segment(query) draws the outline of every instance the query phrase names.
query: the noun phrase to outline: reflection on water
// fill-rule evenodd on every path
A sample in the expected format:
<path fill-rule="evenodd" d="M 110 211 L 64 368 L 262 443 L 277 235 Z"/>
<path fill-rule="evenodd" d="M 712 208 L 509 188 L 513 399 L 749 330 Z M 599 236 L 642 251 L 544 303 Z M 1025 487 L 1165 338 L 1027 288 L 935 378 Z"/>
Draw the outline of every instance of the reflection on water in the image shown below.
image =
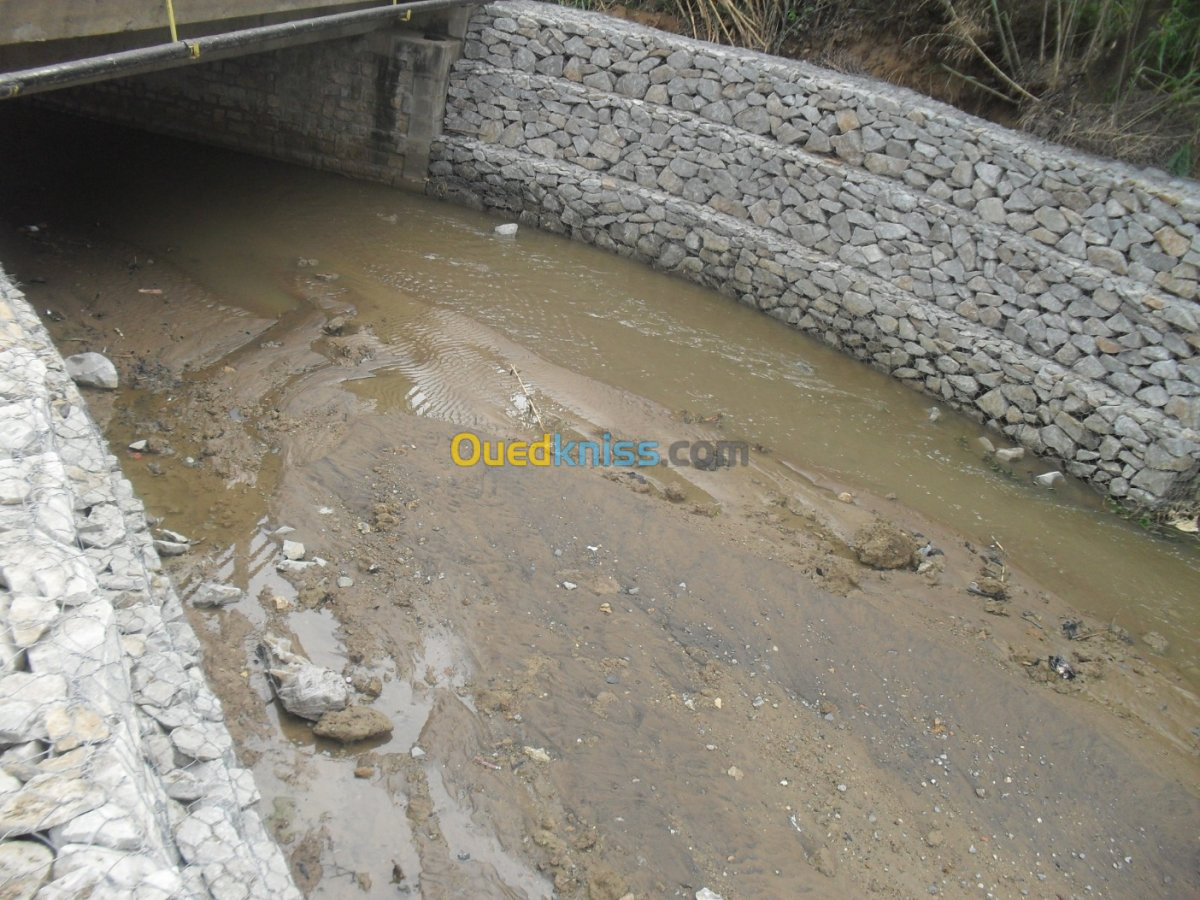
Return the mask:
<path fill-rule="evenodd" d="M 495 331 L 556 365 L 699 416 L 721 415 L 725 434 L 769 446 L 777 457 L 889 495 L 983 544 L 995 539 L 1008 550 L 1011 561 L 1079 608 L 1103 620 L 1115 618 L 1135 632 L 1158 629 L 1171 639 L 1176 660 L 1191 666 L 1200 654 L 1200 553 L 1195 540 L 1160 538 L 1107 514 L 1093 492 L 1071 481 L 1053 493 L 1035 488 L 1030 476 L 1047 467 L 1031 460 L 1006 470 L 989 466 L 976 446 L 981 427 L 947 409 L 937 422 L 929 419 L 930 400 L 747 307 L 619 258 L 524 228 L 515 240 L 495 240 L 493 218 L 394 190 L 151 137 L 89 132 L 94 151 L 85 168 L 55 159 L 53 127 L 46 126 L 46 142 L 29 141 L 6 156 L 25 173 L 19 195 L 4 197 L 12 222 L 51 220 L 79 228 L 95 228 L 169 259 L 209 289 L 254 313 L 277 316 L 296 303 L 289 291 L 298 258 L 314 259 L 355 297 L 359 320 L 385 342 L 383 377 L 356 382 L 359 394 L 472 426 L 468 398 L 495 392 L 498 408 L 513 404 L 502 355 L 487 336 Z"/>

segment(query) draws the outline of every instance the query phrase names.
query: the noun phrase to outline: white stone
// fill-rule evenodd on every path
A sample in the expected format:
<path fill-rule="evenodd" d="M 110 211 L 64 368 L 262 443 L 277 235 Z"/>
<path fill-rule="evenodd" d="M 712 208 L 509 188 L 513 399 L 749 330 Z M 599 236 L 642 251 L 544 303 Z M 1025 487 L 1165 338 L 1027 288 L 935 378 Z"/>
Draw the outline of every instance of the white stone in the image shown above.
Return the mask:
<path fill-rule="evenodd" d="M 80 524 L 78 528 L 79 538 L 85 547 L 109 548 L 124 540 L 127 535 L 123 513 L 115 503 L 108 503 L 94 506 L 84 523 Z"/>
<path fill-rule="evenodd" d="M 95 578 L 84 555 L 80 551 L 61 545 L 42 535 L 31 534 L 21 538 L 7 534 L 0 544 L 0 575 L 13 593 L 31 593 L 57 599 L 77 594 L 92 593 L 95 588 Z"/>
<path fill-rule="evenodd" d="M 44 711 L 50 705 L 64 700 L 67 693 L 67 682 L 63 675 L 52 673 L 13 672 L 0 679 L 0 743 L 16 743 L 46 738 Z"/>
<path fill-rule="evenodd" d="M 77 384 L 111 390 L 117 389 L 119 381 L 115 365 L 100 353 L 86 352 L 66 357 L 64 363 L 67 373 Z"/>
<path fill-rule="evenodd" d="M 54 860 L 54 852 L 41 842 L 16 840 L 0 843 L 0 895 L 7 900 L 27 900 L 35 895 L 49 874 Z"/>
<path fill-rule="evenodd" d="M 187 863 L 193 865 L 229 862 L 232 855 L 231 850 L 241 844 L 241 839 L 221 809 L 215 806 L 202 806 L 193 811 L 176 829 L 175 836 L 180 852 Z"/>
<path fill-rule="evenodd" d="M 92 897 L 115 896 L 117 891 L 130 892 L 147 884 L 165 887 L 172 884 L 178 888 L 180 876 L 149 856 L 128 853 L 106 848 L 81 844 L 68 844 L 61 847 L 53 867 L 55 881 L 77 877 L 80 885 L 93 887 Z M 74 896 L 88 896 L 88 893 L 78 893 Z"/>
<path fill-rule="evenodd" d="M 201 761 L 220 759 L 231 746 L 231 740 L 223 727 L 201 722 L 193 725 L 186 725 L 172 729 L 170 739 L 177 749 L 186 756 Z"/>
<path fill-rule="evenodd" d="M 105 799 L 104 792 L 93 784 L 67 774 L 49 773 L 36 776 L 15 792 L 0 796 L 0 834 L 25 834 L 44 830 L 66 822 L 101 805 Z"/>
<path fill-rule="evenodd" d="M 197 608 L 220 607 L 234 603 L 242 599 L 244 593 L 235 586 L 214 582 L 204 582 L 196 589 L 191 598 L 192 605 Z"/>
<path fill-rule="evenodd" d="M 147 843 L 146 837 L 128 811 L 112 801 L 81 815 L 64 824 L 51 829 L 51 838 L 57 844 L 85 844 L 116 850 L 137 850 Z"/>
<path fill-rule="evenodd" d="M 27 648 L 38 641 L 61 612 L 57 603 L 50 599 L 30 594 L 22 593 L 12 597 L 9 608 L 8 621 L 9 630 L 14 644 L 21 648 Z"/>
<path fill-rule="evenodd" d="M 58 704 L 46 711 L 44 719 L 47 737 L 53 744 L 56 752 L 63 753 L 84 745 L 106 740 L 110 734 L 109 728 L 102 717 L 84 706 L 71 706 L 64 704 Z"/>
<path fill-rule="evenodd" d="M 38 766 L 46 752 L 44 746 L 39 741 L 29 741 L 11 746 L 0 755 L 0 769 L 18 778 L 22 781 L 28 781 L 39 773 Z"/>
<path fill-rule="evenodd" d="M 515 236 L 518 232 L 520 226 L 516 223 L 507 223 L 497 226 L 494 230 L 496 235 L 504 237 L 510 237 Z"/>
<path fill-rule="evenodd" d="M 306 554 L 306 549 L 303 543 L 297 541 L 285 540 L 282 543 L 282 552 L 285 558 L 289 560 L 296 561 L 302 560 Z"/>

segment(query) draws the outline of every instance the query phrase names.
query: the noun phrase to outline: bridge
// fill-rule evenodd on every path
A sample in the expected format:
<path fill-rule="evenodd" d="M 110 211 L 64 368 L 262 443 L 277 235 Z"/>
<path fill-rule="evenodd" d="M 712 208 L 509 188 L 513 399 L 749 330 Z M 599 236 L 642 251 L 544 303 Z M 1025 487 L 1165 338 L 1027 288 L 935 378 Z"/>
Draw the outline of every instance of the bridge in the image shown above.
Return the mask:
<path fill-rule="evenodd" d="M 430 144 L 441 132 L 450 67 L 460 54 L 463 36 L 474 4 L 466 0 L 427 0 L 358 2 L 302 0 L 120 0 L 100 3 L 46 3 L 41 0 L 7 0 L 0 9 L 0 101 L 43 95 L 40 102 L 79 114 L 116 120 L 150 130 L 194 137 L 197 123 L 206 123 L 207 141 L 357 177 L 420 185 L 427 175 Z"/>
<path fill-rule="evenodd" d="M 413 2 L 370 3 L 309 0 L 123 0 L 119 2 L 46 4 L 40 0 L 7 0 L 0 18 L 0 99 L 7 98 L 245 54 L 352 36 L 389 26 L 408 27 L 426 33 L 462 36 L 469 4 L 463 0 L 417 0 Z"/>

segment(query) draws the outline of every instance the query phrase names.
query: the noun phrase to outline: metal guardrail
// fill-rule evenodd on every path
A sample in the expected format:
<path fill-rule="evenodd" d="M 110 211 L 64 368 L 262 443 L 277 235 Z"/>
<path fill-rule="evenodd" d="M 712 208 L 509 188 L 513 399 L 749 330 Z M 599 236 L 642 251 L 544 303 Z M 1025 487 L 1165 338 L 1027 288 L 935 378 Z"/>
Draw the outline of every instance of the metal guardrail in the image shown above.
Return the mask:
<path fill-rule="evenodd" d="M 477 5 L 481 0 L 414 0 L 349 12 L 326 15 L 190 39 L 179 40 L 173 0 L 164 0 L 171 43 L 101 55 L 73 61 L 22 70 L 0 75 L 0 100 L 186 65 L 193 63 L 365 33 L 391 21 L 406 21 L 415 13 Z"/>

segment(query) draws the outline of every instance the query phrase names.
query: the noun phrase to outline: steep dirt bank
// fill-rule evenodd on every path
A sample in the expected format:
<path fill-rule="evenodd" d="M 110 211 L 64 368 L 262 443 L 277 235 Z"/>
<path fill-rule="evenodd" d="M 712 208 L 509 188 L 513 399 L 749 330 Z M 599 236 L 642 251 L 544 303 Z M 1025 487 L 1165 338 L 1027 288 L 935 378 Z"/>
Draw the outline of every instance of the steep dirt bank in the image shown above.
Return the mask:
<path fill-rule="evenodd" d="M 88 396 L 115 449 L 148 438 L 151 453 L 120 451 L 151 512 L 199 543 L 169 566 L 185 592 L 203 577 L 226 577 L 249 590 L 247 600 L 221 611 L 190 611 L 208 650 L 207 669 L 301 885 L 315 896 L 458 896 L 691 897 L 705 885 L 727 897 L 960 895 L 982 889 L 996 896 L 1187 896 L 1195 864 L 1197 702 L 1175 675 L 1098 623 L 1082 622 L 1083 640 L 1067 641 L 1060 623 L 1080 618 L 1004 559 L 1003 548 L 975 546 L 888 500 L 756 453 L 751 466 L 718 471 L 456 468 L 448 456 L 455 425 L 370 405 L 350 388 L 388 354 L 368 328 L 330 325 L 356 298 L 308 260 L 277 277 L 298 308 L 277 320 L 249 315 L 140 249 L 54 232 L 17 241 L 5 261 L 26 284 L 64 353 L 95 348 L 115 358 L 127 388 Z M 345 672 L 364 701 L 393 719 L 393 737 L 344 749 L 319 739 L 272 704 L 254 649 L 265 630 L 290 633 L 314 660 Z M 531 349 L 492 334 L 488 343 L 536 384 L 542 413 L 561 431 L 698 439 L 718 433 L 648 401 L 548 364 Z M 857 561 L 858 532 L 878 519 L 919 536 L 926 571 L 879 571 Z M 483 433 L 512 439 L 537 432 L 495 400 L 521 390 L 504 367 L 468 400 Z M 327 563 L 286 579 L 275 572 L 281 527 Z M 1079 675 L 1066 681 L 1047 662 L 1062 655 Z M 965 589 L 997 591 L 1010 598 L 996 603 Z"/>

